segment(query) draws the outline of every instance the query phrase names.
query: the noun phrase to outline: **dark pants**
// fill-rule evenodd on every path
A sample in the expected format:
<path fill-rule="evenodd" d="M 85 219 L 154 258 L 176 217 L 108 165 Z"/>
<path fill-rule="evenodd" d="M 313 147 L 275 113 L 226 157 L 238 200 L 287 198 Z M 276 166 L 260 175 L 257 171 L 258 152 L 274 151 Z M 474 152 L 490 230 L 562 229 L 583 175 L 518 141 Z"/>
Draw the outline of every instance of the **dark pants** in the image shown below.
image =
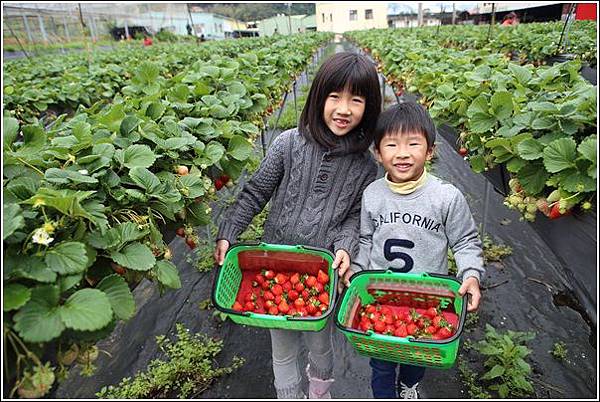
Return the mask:
<path fill-rule="evenodd" d="M 371 358 L 370 363 L 372 370 L 371 386 L 374 398 L 381 399 L 397 398 L 397 390 L 400 386 L 401 382 L 410 388 L 424 377 L 425 367 L 407 365 Z M 400 367 L 398 375 L 396 371 L 398 366 Z"/>

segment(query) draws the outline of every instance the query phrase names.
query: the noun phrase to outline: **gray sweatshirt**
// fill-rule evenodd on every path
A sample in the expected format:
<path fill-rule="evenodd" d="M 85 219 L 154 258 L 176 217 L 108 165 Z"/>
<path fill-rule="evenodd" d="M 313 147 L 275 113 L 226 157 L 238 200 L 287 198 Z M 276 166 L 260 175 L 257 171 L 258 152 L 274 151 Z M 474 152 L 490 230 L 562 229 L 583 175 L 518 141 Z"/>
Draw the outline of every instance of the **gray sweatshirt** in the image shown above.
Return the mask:
<path fill-rule="evenodd" d="M 359 254 L 352 264 L 352 271 L 372 269 L 392 269 L 398 272 L 409 272 L 413 273 L 430 272 L 448 274 L 447 250 L 449 246 L 454 254 L 458 269 L 457 277 L 463 280 L 472 275 L 482 281 L 485 271 L 483 264 L 483 253 L 477 230 L 468 205 L 463 195 L 455 186 L 428 173 L 425 184 L 410 194 L 404 195 L 393 192 L 386 183 L 384 178 L 376 180 L 367 187 L 362 198 L 362 206 Z"/>
<path fill-rule="evenodd" d="M 217 239 L 227 239 L 231 245 L 255 217 L 271 199 L 270 211 L 265 224 L 262 242 L 294 245 L 299 244 L 324 248 L 335 252 L 344 248 L 353 259 L 358 251 L 358 239 L 361 197 L 365 187 L 376 178 L 377 165 L 370 153 L 345 153 L 348 144 L 344 137 L 340 137 L 339 147 L 329 150 L 299 134 L 296 128 L 282 133 L 274 140 L 260 166 L 243 188 L 235 202 L 224 213 L 224 218 L 220 224 Z"/>

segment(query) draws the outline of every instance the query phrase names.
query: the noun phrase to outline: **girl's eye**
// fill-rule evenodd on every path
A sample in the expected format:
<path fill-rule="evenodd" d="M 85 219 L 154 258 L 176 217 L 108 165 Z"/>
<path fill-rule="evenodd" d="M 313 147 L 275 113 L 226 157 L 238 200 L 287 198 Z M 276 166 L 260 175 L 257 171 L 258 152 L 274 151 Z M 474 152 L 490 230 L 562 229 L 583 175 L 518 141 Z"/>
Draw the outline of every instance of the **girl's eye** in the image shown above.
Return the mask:
<path fill-rule="evenodd" d="M 363 103 L 363 100 L 360 98 L 353 98 L 353 101 L 357 103 Z"/>
<path fill-rule="evenodd" d="M 332 98 L 337 99 L 339 96 L 336 94 L 330 94 L 329 97 Z"/>
<path fill-rule="evenodd" d="M 386 147 L 396 147 L 396 144 L 390 143 L 392 144 L 387 144 Z"/>

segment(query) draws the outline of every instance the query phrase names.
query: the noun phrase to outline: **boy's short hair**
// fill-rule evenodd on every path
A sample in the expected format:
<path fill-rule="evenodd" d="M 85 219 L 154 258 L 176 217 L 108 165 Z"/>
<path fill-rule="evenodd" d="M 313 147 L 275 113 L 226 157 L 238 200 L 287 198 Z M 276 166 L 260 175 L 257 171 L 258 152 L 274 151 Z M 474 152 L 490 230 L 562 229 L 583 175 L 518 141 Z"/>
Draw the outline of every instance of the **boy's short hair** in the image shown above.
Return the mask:
<path fill-rule="evenodd" d="M 436 128 L 434 123 L 427 110 L 421 105 L 411 100 L 391 106 L 381 113 L 377 122 L 374 134 L 375 149 L 378 149 L 382 140 L 386 134 L 413 132 L 420 132 L 424 134 L 426 138 L 428 148 L 433 147 L 436 137 Z"/>

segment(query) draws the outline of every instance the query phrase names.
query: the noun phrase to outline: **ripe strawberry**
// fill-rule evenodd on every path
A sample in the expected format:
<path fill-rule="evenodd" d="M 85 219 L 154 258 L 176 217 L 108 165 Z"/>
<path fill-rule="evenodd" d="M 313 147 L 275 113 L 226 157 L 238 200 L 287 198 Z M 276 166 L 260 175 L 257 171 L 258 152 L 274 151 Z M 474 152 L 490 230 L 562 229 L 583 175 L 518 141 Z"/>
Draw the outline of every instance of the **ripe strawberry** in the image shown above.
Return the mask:
<path fill-rule="evenodd" d="M 214 183 L 215 187 L 217 191 L 221 189 L 224 185 L 224 184 L 220 179 L 216 179 Z"/>
<path fill-rule="evenodd" d="M 407 337 L 408 335 L 407 329 L 405 325 L 401 325 L 394 330 L 394 336 L 401 337 Z"/>
<path fill-rule="evenodd" d="M 465 147 L 461 147 L 458 152 L 462 156 L 466 156 L 468 153 L 468 149 Z"/>
<path fill-rule="evenodd" d="M 185 241 L 188 246 L 190 249 L 194 249 L 196 247 L 196 243 L 194 239 L 190 237 L 186 237 Z"/>
<path fill-rule="evenodd" d="M 271 307 L 276 306 L 276 305 L 273 300 L 266 300 L 264 304 L 265 308 L 267 308 L 267 309 Z"/>
<path fill-rule="evenodd" d="M 319 270 L 317 276 L 317 281 L 323 285 L 328 283 L 329 281 L 329 277 L 326 273 L 321 270 Z"/>
<path fill-rule="evenodd" d="M 557 201 L 551 208 L 550 212 L 548 216 L 551 219 L 556 219 L 560 217 L 562 215 L 559 208 L 559 204 Z"/>
<path fill-rule="evenodd" d="M 262 285 L 265 281 L 265 279 L 261 274 L 257 274 L 255 277 L 256 282 Z"/>
<path fill-rule="evenodd" d="M 386 325 L 384 332 L 385 334 L 392 335 L 394 333 L 395 329 L 396 328 L 392 325 Z"/>
<path fill-rule="evenodd" d="M 439 315 L 439 316 L 434 317 L 432 321 L 433 326 L 434 326 L 437 328 L 439 328 L 447 325 L 447 322 L 443 316 Z"/>
<path fill-rule="evenodd" d="M 221 176 L 220 179 L 224 184 L 228 183 L 230 181 L 230 177 L 229 176 L 224 174 L 224 175 Z"/>
<path fill-rule="evenodd" d="M 242 311 L 243 309 L 243 307 L 241 303 L 237 301 L 235 301 L 232 308 L 233 308 L 234 311 Z"/>
<path fill-rule="evenodd" d="M 284 294 L 283 293 L 283 289 L 281 285 L 277 284 L 275 284 L 272 288 L 271 290 L 272 292 L 275 296 Z"/>
<path fill-rule="evenodd" d="M 285 275 L 281 273 L 278 273 L 275 277 L 275 282 L 278 284 L 282 284 L 286 282 L 289 278 Z"/>
<path fill-rule="evenodd" d="M 414 335 L 414 334 L 417 330 L 417 326 L 413 323 L 410 323 L 406 325 L 406 328 L 408 335 Z"/>
<path fill-rule="evenodd" d="M 255 302 L 249 301 L 248 300 L 245 304 L 245 310 L 248 311 L 254 311 L 255 307 L 256 307 L 254 303 Z"/>
<path fill-rule="evenodd" d="M 298 309 L 300 309 L 305 306 L 306 303 L 305 302 L 303 298 L 297 298 L 294 302 L 295 307 Z"/>
<path fill-rule="evenodd" d="M 318 310 L 317 306 L 314 302 L 310 302 L 310 300 L 306 307 L 307 308 L 307 312 L 311 315 L 314 315 L 317 311 L 321 311 L 319 310 Z"/>
<path fill-rule="evenodd" d="M 290 277 L 290 281 L 295 287 L 300 281 L 300 277 L 299 273 L 295 273 Z"/>
<path fill-rule="evenodd" d="M 369 322 L 361 322 L 359 326 L 361 330 L 366 332 L 368 330 L 372 330 L 373 328 L 373 324 Z"/>
<path fill-rule="evenodd" d="M 291 282 L 287 281 L 282 284 L 282 289 L 283 287 L 284 292 L 288 292 L 292 290 L 292 286 Z"/>
<path fill-rule="evenodd" d="M 368 313 L 372 313 L 376 311 L 376 306 L 372 305 L 373 304 L 369 304 L 367 305 L 366 306 L 366 312 Z"/>
<path fill-rule="evenodd" d="M 320 282 L 317 282 L 314 287 L 313 289 L 317 291 L 315 292 L 318 294 L 324 291 L 324 284 Z"/>
<path fill-rule="evenodd" d="M 265 291 L 263 295 L 263 298 L 266 300 L 273 300 L 275 299 L 275 295 L 270 291 Z"/>
<path fill-rule="evenodd" d="M 302 298 L 307 299 L 310 297 L 309 293 L 305 288 L 301 293 Z"/>
<path fill-rule="evenodd" d="M 437 328 L 435 326 L 431 325 L 427 327 L 426 326 L 425 332 L 429 334 L 433 334 L 437 332 Z"/>
<path fill-rule="evenodd" d="M 295 290 L 291 290 L 288 292 L 288 296 L 289 300 L 293 301 L 299 298 L 299 293 Z"/>
<path fill-rule="evenodd" d="M 381 333 L 385 330 L 386 326 L 386 324 L 385 323 L 381 321 L 378 321 L 374 323 L 374 327 L 375 331 Z"/>
<path fill-rule="evenodd" d="M 306 280 L 306 286 L 310 287 L 314 287 L 317 281 L 317 278 L 314 276 L 310 275 Z"/>
<path fill-rule="evenodd" d="M 176 230 L 176 235 L 181 237 L 185 237 L 186 236 L 185 229 L 184 227 L 181 227 Z"/>
<path fill-rule="evenodd" d="M 274 306 L 269 307 L 268 312 L 271 315 L 277 315 L 279 314 L 279 310 L 277 306 L 276 305 L 272 305 Z"/>
<path fill-rule="evenodd" d="M 329 294 L 326 292 L 321 292 L 323 293 L 319 294 L 318 298 L 321 303 L 327 305 L 329 304 Z"/>
<path fill-rule="evenodd" d="M 244 300 L 247 302 L 250 301 L 254 302 L 255 300 L 256 302 L 257 296 L 253 293 L 247 293 Z"/>
<path fill-rule="evenodd" d="M 278 308 L 281 313 L 286 314 L 289 312 L 290 308 L 286 301 L 284 300 L 283 300 L 278 304 Z"/>
<path fill-rule="evenodd" d="M 296 291 L 301 292 L 305 290 L 305 285 L 302 283 L 300 282 L 295 285 L 295 289 Z"/>
<path fill-rule="evenodd" d="M 111 262 L 111 266 L 114 271 L 119 275 L 124 275 L 126 271 L 125 268 L 120 265 L 113 262 Z"/>
<path fill-rule="evenodd" d="M 425 315 L 430 318 L 433 318 L 437 316 L 438 315 L 438 311 L 435 307 L 431 307 L 427 309 L 424 314 Z"/>
<path fill-rule="evenodd" d="M 446 339 L 452 336 L 452 331 L 447 327 L 442 327 L 435 333 L 443 339 Z"/>
<path fill-rule="evenodd" d="M 263 274 L 266 279 L 273 279 L 275 276 L 275 272 L 271 270 L 265 270 L 264 269 Z"/>

